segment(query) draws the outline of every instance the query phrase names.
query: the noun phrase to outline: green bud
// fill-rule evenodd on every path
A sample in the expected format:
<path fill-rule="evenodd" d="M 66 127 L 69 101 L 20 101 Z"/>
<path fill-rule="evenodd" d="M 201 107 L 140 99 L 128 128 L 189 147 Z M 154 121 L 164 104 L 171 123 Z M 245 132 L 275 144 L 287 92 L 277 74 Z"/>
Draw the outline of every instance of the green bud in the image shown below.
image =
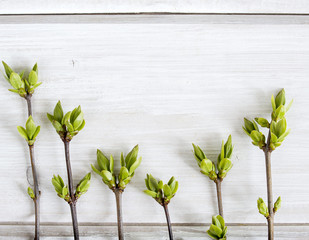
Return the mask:
<path fill-rule="evenodd" d="M 137 144 L 127 155 L 125 158 L 126 167 L 129 169 L 136 160 L 137 158 L 139 148 Z"/>
<path fill-rule="evenodd" d="M 109 167 L 110 164 L 108 159 L 98 148 L 97 150 L 97 160 L 99 167 L 100 171 L 104 170 L 108 170 L 108 171 L 110 170 Z"/>
<path fill-rule="evenodd" d="M 274 205 L 274 212 L 278 212 L 277 211 L 281 206 L 281 197 L 279 196 L 276 201 Z"/>
<path fill-rule="evenodd" d="M 212 223 L 208 231 L 207 232 L 209 236 L 213 239 L 222 240 L 226 240 L 227 227 L 225 225 L 224 219 L 219 215 L 212 217 Z"/>
<path fill-rule="evenodd" d="M 194 151 L 194 155 L 196 159 L 199 166 L 200 166 L 201 162 L 203 159 L 207 159 L 206 155 L 204 153 L 199 146 L 195 145 L 192 142 L 192 144 Z"/>
<path fill-rule="evenodd" d="M 10 76 L 10 79 L 9 80 L 13 88 L 18 90 L 19 89 L 23 87 L 23 84 L 21 79 L 19 75 L 20 74 L 18 74 L 14 72 L 12 72 Z"/>
<path fill-rule="evenodd" d="M 38 77 L 36 72 L 32 70 L 29 75 L 29 77 L 28 81 L 30 84 L 30 85 L 34 86 L 37 82 L 38 81 Z"/>
<path fill-rule="evenodd" d="M 144 192 L 148 195 L 154 198 L 158 203 L 162 205 L 163 203 L 168 204 L 173 197 L 174 197 L 176 192 L 177 192 L 179 186 L 178 181 L 176 181 L 174 177 L 171 177 L 168 183 L 169 184 L 163 184 L 163 181 L 155 179 L 151 174 L 147 174 L 145 181 L 146 187 L 148 188 Z"/>
<path fill-rule="evenodd" d="M 2 61 L 3 67 L 4 65 L 5 72 L 6 74 L 8 79 L 9 79 L 11 74 L 13 71 L 4 61 Z"/>
<path fill-rule="evenodd" d="M 267 218 L 269 215 L 268 209 L 262 198 L 260 198 L 257 200 L 257 204 L 260 215 L 261 214 Z"/>
<path fill-rule="evenodd" d="M 251 121 L 245 118 L 244 119 L 244 124 L 243 128 L 245 132 L 249 135 L 250 135 L 253 130 L 259 131 L 258 127 L 254 121 L 251 122 Z"/>
<path fill-rule="evenodd" d="M 60 123 L 62 122 L 63 114 L 63 110 L 61 104 L 61 103 L 62 102 L 58 101 L 54 109 L 54 116 L 53 116 L 56 121 Z"/>
<path fill-rule="evenodd" d="M 220 173 L 220 171 L 224 171 L 228 172 L 231 169 L 233 165 L 230 159 L 226 158 L 222 159 L 218 164 L 218 169 Z"/>
<path fill-rule="evenodd" d="M 255 118 L 255 121 L 262 127 L 270 128 L 269 127 L 270 125 L 268 121 L 264 118 Z"/>
<path fill-rule="evenodd" d="M 29 196 L 30 196 L 31 199 L 35 199 L 35 195 L 32 189 L 33 188 L 28 187 L 27 191 Z"/>
<path fill-rule="evenodd" d="M 166 184 L 164 184 L 163 188 L 164 196 L 167 197 L 171 196 L 172 194 L 171 188 Z"/>
<path fill-rule="evenodd" d="M 283 105 L 284 107 L 286 99 L 285 98 L 285 91 L 283 88 L 277 95 L 275 99 L 276 108 L 277 108 L 281 105 Z"/>
<path fill-rule="evenodd" d="M 201 162 L 200 166 L 201 170 L 202 173 L 208 176 L 209 176 L 209 175 L 211 171 L 215 171 L 215 167 L 213 162 L 211 160 L 207 159 L 203 159 Z"/>
<path fill-rule="evenodd" d="M 87 192 L 90 186 L 91 174 L 92 173 L 87 173 L 89 174 L 86 174 L 84 178 L 80 181 L 76 188 L 76 193 L 77 197 L 79 197 L 83 194 Z"/>
<path fill-rule="evenodd" d="M 230 158 L 232 154 L 233 150 L 232 142 L 232 138 L 230 134 L 225 144 L 224 145 L 224 158 Z"/>

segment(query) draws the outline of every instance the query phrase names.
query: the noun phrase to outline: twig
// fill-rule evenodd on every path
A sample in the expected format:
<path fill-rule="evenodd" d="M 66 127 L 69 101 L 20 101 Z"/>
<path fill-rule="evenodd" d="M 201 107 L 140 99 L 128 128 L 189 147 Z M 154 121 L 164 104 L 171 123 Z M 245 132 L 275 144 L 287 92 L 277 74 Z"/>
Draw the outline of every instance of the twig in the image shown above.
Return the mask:
<path fill-rule="evenodd" d="M 165 212 L 167 223 L 168 227 L 169 235 L 170 240 L 173 240 L 173 236 L 171 223 L 168 209 L 168 204 L 164 204 L 166 203 L 162 204 Z"/>
<path fill-rule="evenodd" d="M 116 199 L 117 213 L 118 232 L 118 236 L 119 240 L 124 240 L 123 222 L 122 215 L 122 190 L 116 187 L 114 191 Z"/>
<path fill-rule="evenodd" d="M 33 200 L 34 201 L 35 209 L 35 240 L 39 240 L 40 226 L 40 193 L 38 184 L 38 180 L 36 171 L 35 162 L 34 149 L 34 145 L 29 145 L 29 150 L 31 163 L 33 179 L 34 186 L 34 190 L 35 196 Z"/>
<path fill-rule="evenodd" d="M 35 240 L 39 240 L 40 234 L 39 236 L 40 230 L 40 192 L 39 190 L 38 179 L 36 171 L 35 161 L 34 150 L 34 145 L 29 146 L 29 150 L 31 163 L 33 180 L 34 188 L 35 198 L 33 199 L 35 207 Z M 25 98 L 27 103 L 28 115 L 28 117 L 32 116 L 32 104 L 31 99 L 32 95 L 31 94 L 27 94 Z"/>
<path fill-rule="evenodd" d="M 73 225 L 74 237 L 75 240 L 79 240 L 79 234 L 77 217 L 76 208 L 76 199 L 73 188 L 73 180 L 71 166 L 70 160 L 69 145 L 69 141 L 65 139 L 63 139 L 65 150 L 65 154 L 67 170 L 68 180 L 68 185 L 69 193 L 71 200 L 69 204 L 70 204 L 72 220 Z"/>
<path fill-rule="evenodd" d="M 32 117 L 32 105 L 31 101 L 32 95 L 31 94 L 27 94 L 25 98 L 27 103 L 28 111 L 28 118 L 31 114 Z"/>
<path fill-rule="evenodd" d="M 216 184 L 217 196 L 218 205 L 219 213 L 222 217 L 224 217 L 223 214 L 223 209 L 222 198 L 221 185 L 222 179 L 218 177 L 215 181 Z"/>
<path fill-rule="evenodd" d="M 271 156 L 270 141 L 270 137 L 271 133 L 269 132 L 266 146 L 263 149 L 265 156 L 266 174 L 267 186 L 267 190 L 268 206 L 269 216 L 267 217 L 268 227 L 268 240 L 273 240 L 274 238 L 274 220 L 273 201 L 272 181 L 271 168 Z"/>

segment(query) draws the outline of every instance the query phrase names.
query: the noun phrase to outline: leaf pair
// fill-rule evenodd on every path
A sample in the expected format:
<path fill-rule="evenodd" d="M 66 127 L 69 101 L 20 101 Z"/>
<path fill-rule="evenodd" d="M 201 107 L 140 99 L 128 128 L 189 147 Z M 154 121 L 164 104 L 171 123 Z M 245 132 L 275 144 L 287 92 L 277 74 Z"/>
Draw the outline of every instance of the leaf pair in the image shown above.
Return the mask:
<path fill-rule="evenodd" d="M 114 169 L 114 159 L 112 155 L 111 155 L 109 160 L 98 148 L 97 153 L 97 159 L 98 167 L 91 165 L 94 172 L 101 176 L 103 181 L 110 189 L 114 190 L 115 188 L 119 188 L 120 190 L 124 190 L 131 179 L 134 175 L 134 173 L 137 168 L 141 163 L 142 158 L 140 156 L 138 159 L 138 151 L 139 149 L 137 144 L 127 155 L 125 158 L 121 152 L 120 164 L 121 162 L 121 168 L 119 174 L 115 174 Z"/>
<path fill-rule="evenodd" d="M 57 176 L 54 175 L 52 179 L 52 183 L 58 196 L 68 202 L 72 201 L 71 200 L 71 196 L 70 198 L 69 191 L 67 185 L 65 185 L 63 180 L 59 175 Z M 77 199 L 82 195 L 87 192 L 90 186 L 91 174 L 92 173 L 87 173 L 84 178 L 80 181 L 76 187 L 75 195 L 75 199 Z"/>
<path fill-rule="evenodd" d="M 27 94 L 33 94 L 35 89 L 36 88 L 40 85 L 41 85 L 42 81 L 38 83 L 38 73 L 37 64 L 34 65 L 31 71 L 28 76 L 28 78 L 23 78 L 24 76 L 24 71 L 19 74 L 14 72 L 6 63 L 2 61 L 5 71 L 6 75 L 3 75 L 10 84 L 14 88 L 9 90 L 18 94 L 22 97 L 26 97 Z"/>
<path fill-rule="evenodd" d="M 223 179 L 226 175 L 233 165 L 230 159 L 232 155 L 233 149 L 232 142 L 232 138 L 230 134 L 226 142 L 222 141 L 221 150 L 220 154 L 218 156 L 217 167 L 213 161 L 209 160 L 199 146 L 192 144 L 193 146 L 194 155 L 200 168 L 202 173 L 209 177 L 210 179 L 214 181 L 219 177 Z M 217 173 L 216 170 L 216 166 L 217 168 Z"/>
<path fill-rule="evenodd" d="M 171 177 L 171 178 L 167 184 L 164 184 L 162 180 L 158 180 L 154 178 L 151 174 L 147 174 L 147 176 L 145 180 L 145 185 L 146 183 L 147 190 L 143 191 L 148 195 L 152 197 L 161 205 L 168 204 L 170 201 L 175 195 L 178 189 L 178 181 L 176 181 L 174 177 Z"/>
<path fill-rule="evenodd" d="M 47 113 L 47 117 L 51 122 L 56 130 L 56 132 L 60 135 L 61 139 L 69 141 L 83 129 L 85 125 L 84 115 L 82 111 L 81 112 L 81 107 L 79 106 L 72 111 L 70 111 L 65 114 L 64 115 L 63 111 L 60 100 L 59 100 L 54 109 L 53 115 Z"/>
<path fill-rule="evenodd" d="M 27 121 L 25 127 L 27 128 L 21 127 L 23 126 L 18 126 L 17 129 L 20 135 L 27 141 L 29 146 L 33 145 L 36 139 L 36 138 L 40 131 L 40 126 L 36 126 L 33 120 L 32 116 L 30 116 Z"/>
<path fill-rule="evenodd" d="M 221 240 L 226 240 L 227 227 L 225 225 L 224 218 L 219 215 L 212 217 L 212 223 L 208 231 L 207 232 L 210 237 L 214 239 Z"/>
<path fill-rule="evenodd" d="M 266 204 L 263 200 L 264 199 L 260 198 L 257 201 L 257 206 L 260 214 L 261 214 L 266 218 L 270 217 L 269 216 L 269 212 L 268 208 Z M 274 208 L 273 209 L 274 213 L 278 211 L 277 210 L 281 207 L 281 197 L 279 196 L 274 204 Z"/>

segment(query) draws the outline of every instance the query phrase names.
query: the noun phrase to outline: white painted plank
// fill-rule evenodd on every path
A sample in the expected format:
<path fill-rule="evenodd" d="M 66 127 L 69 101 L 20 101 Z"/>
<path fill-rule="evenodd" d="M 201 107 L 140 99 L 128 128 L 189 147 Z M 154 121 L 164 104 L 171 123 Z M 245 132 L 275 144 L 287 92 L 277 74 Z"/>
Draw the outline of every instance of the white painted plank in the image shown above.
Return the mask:
<path fill-rule="evenodd" d="M 127 240 L 164 240 L 168 239 L 167 227 L 163 226 L 125 226 L 125 236 Z M 265 240 L 267 237 L 267 227 L 263 226 L 228 226 L 228 239 L 235 240 L 243 239 L 252 240 Z M 94 240 L 100 239 L 109 240 L 118 240 L 116 226 L 80 226 L 80 231 L 81 239 Z M 205 232 L 210 227 L 205 225 L 206 226 L 173 226 L 174 238 L 176 240 L 193 240 L 210 239 Z M 275 226 L 275 236 L 277 240 L 286 239 L 305 239 L 309 238 L 309 226 Z M 31 238 L 32 234 L 33 226 L 0 226 L 0 236 L 2 240 L 19 240 L 24 239 L 27 237 Z M 72 231 L 71 226 L 49 226 L 43 225 L 41 228 L 42 239 L 47 240 L 55 239 L 58 240 L 67 240 L 72 239 Z"/>
<path fill-rule="evenodd" d="M 0 46 L 1 58 L 18 70 L 31 66 L 36 60 L 39 65 L 39 76 L 43 83 L 34 96 L 34 117 L 43 126 L 36 147 L 42 194 L 42 222 L 70 222 L 69 208 L 54 192 L 51 182 L 52 174 L 57 173 L 66 176 L 63 148 L 61 142 L 48 121 L 45 112 L 51 112 L 57 100 L 61 99 L 66 111 L 81 103 L 87 121 L 85 129 L 72 141 L 72 165 L 76 184 L 95 161 L 96 148 L 100 148 L 107 154 L 113 153 L 119 158 L 120 151 L 128 152 L 136 143 L 140 143 L 140 154 L 143 158 L 143 162 L 124 194 L 124 220 L 129 223 L 140 222 L 165 223 L 163 211 L 156 202 L 143 194 L 145 173 L 150 172 L 166 181 L 173 174 L 180 182 L 179 192 L 169 206 L 173 223 L 209 223 L 212 215 L 217 213 L 215 198 L 215 185 L 200 173 L 191 152 L 191 143 L 195 142 L 203 147 L 210 158 L 214 159 L 219 152 L 221 140 L 232 133 L 235 145 L 234 166 L 223 183 L 223 197 L 226 220 L 230 223 L 265 223 L 264 218 L 256 210 L 256 200 L 259 196 L 266 197 L 265 171 L 262 152 L 254 147 L 241 128 L 243 117 L 268 116 L 271 110 L 270 96 L 282 87 L 286 88 L 288 99 L 294 98 L 295 102 L 287 117 L 292 132 L 283 145 L 273 153 L 273 180 L 275 197 L 281 195 L 283 200 L 282 208 L 275 218 L 278 223 L 309 223 L 308 187 L 309 175 L 305 169 L 309 168 L 307 143 L 309 112 L 305 109 L 309 102 L 309 69 L 309 29 L 307 24 L 256 24 L 252 23 L 224 24 L 209 23 L 201 15 L 199 23 L 156 23 L 140 17 L 140 23 L 124 24 L 117 23 L 67 24 L 0 24 Z M 1 161 L 0 180 L 5 197 L 0 198 L 2 222 L 22 221 L 27 222 L 34 220 L 32 204 L 26 193 L 26 171 L 29 164 L 26 145 L 16 132 L 16 126 L 24 123 L 26 116 L 25 102 L 7 90 L 8 83 L 3 79 L 0 84 L 0 110 L 3 114 L 0 120 L 0 157 Z M 95 223 L 112 222 L 116 220 L 114 198 L 111 192 L 97 176 L 93 176 L 91 188 L 88 193 L 79 200 L 78 207 L 79 221 Z"/>
<path fill-rule="evenodd" d="M 0 14 L 35 14 L 68 13 L 142 13 L 140 12 L 149 13 L 280 13 L 305 14 L 309 13 L 309 6 L 307 0 L 295 0 L 291 1 L 285 0 L 275 0 L 269 1 L 257 0 L 253 1 L 249 0 L 235 0 L 227 1 L 207 0 L 203 1 L 197 0 L 184 0 L 180 1 L 174 0 L 154 0 L 107 0 L 95 1 L 97 0 L 82 1 L 66 0 L 68 1 L 54 0 L 50 0 L 44 1 L 44 5 L 40 0 L 33 0 L 29 1 L 23 0 L 15 0 L 14 2 L 5 0 L 0 0 Z"/>

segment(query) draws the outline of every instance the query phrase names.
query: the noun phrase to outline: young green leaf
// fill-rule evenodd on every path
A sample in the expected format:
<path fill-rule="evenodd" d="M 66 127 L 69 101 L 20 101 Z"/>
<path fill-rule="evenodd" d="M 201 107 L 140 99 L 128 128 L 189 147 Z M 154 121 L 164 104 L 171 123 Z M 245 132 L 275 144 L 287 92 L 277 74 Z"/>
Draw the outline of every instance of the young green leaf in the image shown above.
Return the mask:
<path fill-rule="evenodd" d="M 54 119 L 60 123 L 62 122 L 63 114 L 63 110 L 61 104 L 61 103 L 62 102 L 58 101 L 54 109 Z"/>
<path fill-rule="evenodd" d="M 17 125 L 17 129 L 19 133 L 25 140 L 29 140 L 26 129 L 22 128 L 24 127 L 18 126 Z"/>
<path fill-rule="evenodd" d="M 38 77 L 36 72 L 32 70 L 29 74 L 28 80 L 30 84 L 31 86 L 32 84 L 32 86 L 36 84 L 38 80 Z"/>
<path fill-rule="evenodd" d="M 10 76 L 13 71 L 4 61 L 2 61 L 3 67 L 4 65 L 5 72 L 8 78 L 10 78 Z"/>

